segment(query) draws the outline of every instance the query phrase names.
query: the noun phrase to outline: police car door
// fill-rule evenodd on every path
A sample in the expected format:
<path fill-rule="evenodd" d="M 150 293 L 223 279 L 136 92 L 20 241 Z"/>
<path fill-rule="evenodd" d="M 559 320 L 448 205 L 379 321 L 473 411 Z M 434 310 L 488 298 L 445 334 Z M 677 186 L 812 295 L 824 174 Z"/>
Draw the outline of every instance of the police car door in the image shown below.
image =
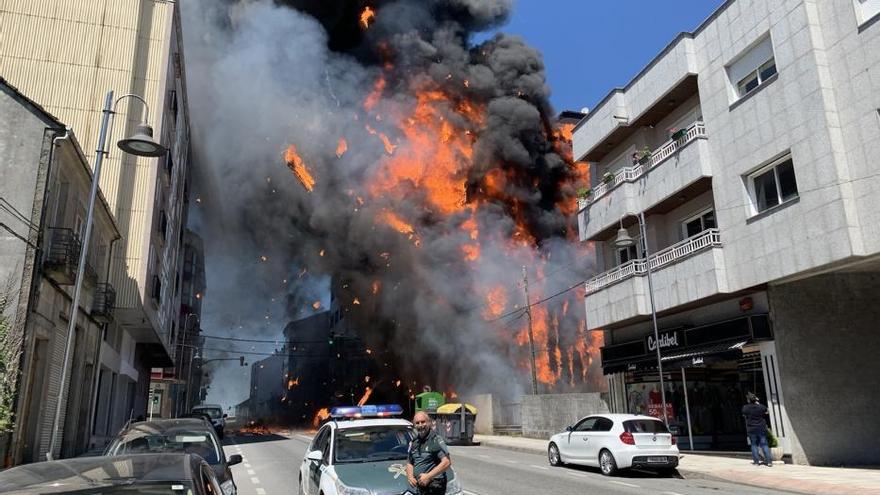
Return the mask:
<path fill-rule="evenodd" d="M 317 495 L 320 491 L 320 486 L 322 471 L 322 466 L 328 463 L 330 437 L 331 429 L 329 425 L 325 425 L 317 434 L 312 444 L 309 448 L 309 452 L 314 451 L 321 451 L 325 456 L 322 461 L 305 460 L 308 464 L 308 478 L 306 481 L 307 490 L 306 495 Z"/>

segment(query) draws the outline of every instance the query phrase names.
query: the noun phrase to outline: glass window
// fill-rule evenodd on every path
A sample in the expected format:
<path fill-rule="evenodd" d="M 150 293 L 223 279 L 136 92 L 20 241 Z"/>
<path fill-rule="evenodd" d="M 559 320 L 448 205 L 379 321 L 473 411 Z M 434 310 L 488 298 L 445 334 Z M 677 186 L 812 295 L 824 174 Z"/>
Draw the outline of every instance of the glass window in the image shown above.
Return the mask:
<path fill-rule="evenodd" d="M 174 431 L 152 434 L 139 430 L 133 430 L 116 440 L 109 450 L 110 455 L 118 455 L 144 453 L 187 453 L 200 455 L 208 464 L 214 465 L 220 463 L 219 449 L 211 433 L 203 431 Z"/>
<path fill-rule="evenodd" d="M 597 432 L 606 432 L 611 431 L 614 422 L 609 419 L 605 418 L 598 418 L 592 430 L 592 431 Z"/>
<path fill-rule="evenodd" d="M 632 420 L 624 421 L 623 424 L 625 431 L 632 433 L 670 433 L 662 421 L 644 419 L 646 420 Z"/>
<path fill-rule="evenodd" d="M 685 221 L 683 227 L 685 238 L 693 237 L 708 229 L 712 229 L 717 227 L 715 220 L 714 210 L 710 210 L 706 212 Z"/>
<path fill-rule="evenodd" d="M 765 81 L 777 73 L 776 69 L 775 60 L 771 59 L 760 67 L 758 71 L 761 82 Z"/>
<path fill-rule="evenodd" d="M 580 422 L 574 427 L 573 431 L 584 432 L 588 431 L 592 431 L 598 418 L 592 417 L 584 419 Z"/>
<path fill-rule="evenodd" d="M 745 78 L 739 82 L 738 87 L 740 96 L 744 96 L 759 86 L 759 81 L 757 72 L 752 72 Z"/>
<path fill-rule="evenodd" d="M 769 169 L 759 173 L 752 178 L 755 208 L 759 213 L 798 196 L 797 187 L 793 163 L 789 157 L 774 165 Z"/>
<path fill-rule="evenodd" d="M 618 255 L 618 264 L 621 265 L 630 261 L 638 258 L 636 246 L 628 246 L 630 247 L 622 248 L 618 249 L 617 253 Z"/>
<path fill-rule="evenodd" d="M 401 425 L 402 426 L 381 426 L 338 429 L 336 433 L 334 457 L 337 463 L 370 462 L 392 460 L 402 460 L 407 458 L 408 446 L 413 437 L 409 427 Z"/>

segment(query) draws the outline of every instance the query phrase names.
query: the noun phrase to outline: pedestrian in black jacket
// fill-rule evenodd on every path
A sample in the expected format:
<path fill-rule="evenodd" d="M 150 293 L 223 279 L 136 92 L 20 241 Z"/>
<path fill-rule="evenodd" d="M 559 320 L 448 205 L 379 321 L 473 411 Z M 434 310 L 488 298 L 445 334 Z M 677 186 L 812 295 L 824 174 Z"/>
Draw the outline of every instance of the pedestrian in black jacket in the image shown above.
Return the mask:
<path fill-rule="evenodd" d="M 759 403 L 757 396 L 752 393 L 747 394 L 747 403 L 742 409 L 742 414 L 745 418 L 747 431 L 749 438 L 754 465 L 760 465 L 759 448 L 763 451 L 764 463 L 768 466 L 772 466 L 772 459 L 769 448 L 767 437 L 767 424 L 764 417 L 769 413 L 767 407 Z"/>

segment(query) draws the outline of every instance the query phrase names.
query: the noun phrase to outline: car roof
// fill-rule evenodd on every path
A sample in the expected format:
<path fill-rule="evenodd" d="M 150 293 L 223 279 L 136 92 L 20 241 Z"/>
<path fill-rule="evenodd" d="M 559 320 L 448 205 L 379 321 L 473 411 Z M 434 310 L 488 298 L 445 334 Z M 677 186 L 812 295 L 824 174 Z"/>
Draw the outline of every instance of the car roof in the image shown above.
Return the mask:
<path fill-rule="evenodd" d="M 648 420 L 661 421 L 657 418 L 652 416 L 632 414 L 610 413 L 600 413 L 598 414 L 591 414 L 583 417 L 582 419 L 588 417 L 601 417 L 609 419 L 613 421 L 640 420 Z"/>
<path fill-rule="evenodd" d="M 137 431 L 154 434 L 177 430 L 201 430 L 210 431 L 211 429 L 203 418 L 179 418 L 175 419 L 163 419 L 143 422 L 131 423 L 125 432 Z"/>
<path fill-rule="evenodd" d="M 406 420 L 398 418 L 378 418 L 374 419 L 366 419 L 330 421 L 331 427 L 339 429 L 345 429 L 361 427 L 382 426 L 413 426 L 410 422 Z"/>
<path fill-rule="evenodd" d="M 202 405 L 197 405 L 192 408 L 193 409 L 216 408 L 222 409 L 222 406 L 218 404 L 200 404 Z"/>
<path fill-rule="evenodd" d="M 35 489 L 41 487 L 52 487 L 51 492 L 79 490 L 124 483 L 129 485 L 134 478 L 138 482 L 179 482 L 191 480 L 202 460 L 195 455 L 162 453 L 163 454 L 135 454 L 107 457 L 88 457 L 26 464 L 0 472 L 0 492 L 5 493 L 12 490 Z"/>

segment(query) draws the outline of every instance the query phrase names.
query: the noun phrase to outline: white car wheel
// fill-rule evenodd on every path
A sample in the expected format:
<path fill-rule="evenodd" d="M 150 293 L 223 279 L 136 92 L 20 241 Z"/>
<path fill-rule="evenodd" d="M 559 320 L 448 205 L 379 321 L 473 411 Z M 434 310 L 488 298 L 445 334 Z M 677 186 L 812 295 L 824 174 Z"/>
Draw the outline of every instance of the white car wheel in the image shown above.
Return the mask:
<path fill-rule="evenodd" d="M 564 464 L 561 460 L 561 456 L 558 448 L 556 444 L 550 443 L 548 450 L 548 458 L 550 465 L 556 467 L 561 466 Z"/>
<path fill-rule="evenodd" d="M 613 456 L 610 451 L 606 450 L 602 450 L 599 457 L 599 462 L 601 471 L 603 475 L 607 476 L 611 476 L 615 474 L 617 470 L 616 462 Z"/>

